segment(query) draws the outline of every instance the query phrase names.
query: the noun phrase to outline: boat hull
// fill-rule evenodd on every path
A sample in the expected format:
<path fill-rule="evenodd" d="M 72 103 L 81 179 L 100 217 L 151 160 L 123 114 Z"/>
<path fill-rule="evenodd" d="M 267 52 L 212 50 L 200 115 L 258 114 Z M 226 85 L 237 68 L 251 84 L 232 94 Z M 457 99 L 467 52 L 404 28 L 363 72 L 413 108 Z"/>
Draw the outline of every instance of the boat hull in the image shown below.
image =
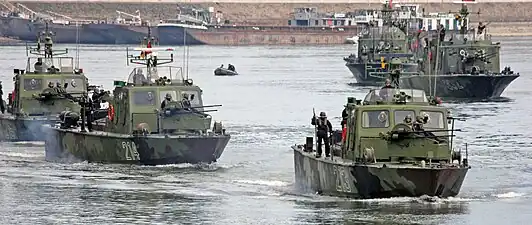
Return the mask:
<path fill-rule="evenodd" d="M 235 71 L 230 70 L 223 68 L 218 68 L 214 70 L 214 75 L 219 76 L 232 76 L 237 75 L 239 74 Z"/>
<path fill-rule="evenodd" d="M 33 117 L 21 119 L 9 114 L 1 114 L 0 117 L 0 136 L 0 141 L 45 141 L 45 135 L 42 129 L 41 129 L 44 124 L 47 124 L 51 122 L 47 118 L 37 117 Z"/>
<path fill-rule="evenodd" d="M 92 162 L 155 165 L 186 163 L 207 163 L 216 162 L 223 152 L 230 138 L 230 135 L 193 135 L 181 136 L 151 134 L 147 135 L 127 135 L 95 131 L 91 132 L 80 132 L 79 129 L 74 130 L 57 128 L 48 125 L 43 127 L 47 135 L 45 144 L 46 160 L 51 161 L 58 161 L 75 159 Z"/>
<path fill-rule="evenodd" d="M 324 195 L 343 197 L 360 198 L 418 197 L 423 196 L 450 197 L 458 195 L 469 168 L 467 167 L 460 167 L 424 168 L 416 166 L 402 166 L 391 164 L 385 166 L 381 163 L 373 164 L 367 164 L 347 163 L 340 160 L 333 160 L 326 158 L 315 158 L 313 153 L 304 152 L 300 146 L 293 146 L 294 154 L 295 179 L 297 187 L 303 190 L 317 192 Z"/>
<path fill-rule="evenodd" d="M 340 31 L 329 28 L 311 27 L 259 26 L 210 26 L 203 29 L 197 28 L 187 28 L 177 25 L 165 25 L 156 27 L 161 45 L 182 45 L 184 36 L 188 45 L 198 45 L 202 44 L 213 45 L 227 45 L 231 46 L 248 45 L 320 45 L 343 44 L 346 37 L 356 35 L 357 33 L 357 28 L 341 28 L 345 30 Z"/>
<path fill-rule="evenodd" d="M 442 98 L 453 99 L 487 99 L 500 97 L 509 84 L 520 76 L 519 74 L 503 75 L 478 75 L 461 74 L 457 75 L 440 75 L 436 76 L 436 91 L 435 95 Z M 427 94 L 434 93 L 434 76 L 427 76 L 422 75 L 418 76 L 405 76 L 400 78 L 400 86 L 404 88 L 423 89 Z"/>
<path fill-rule="evenodd" d="M 61 43 L 68 44 L 77 43 L 78 39 L 80 44 L 137 44 L 148 34 L 148 27 L 139 27 L 116 24 L 84 24 L 78 27 L 71 25 L 49 24 L 48 29 L 54 33 L 54 43 Z M 0 20 L 0 34 L 3 36 L 10 37 L 29 42 L 35 42 L 37 37 L 36 34 L 45 30 L 45 24 L 39 21 L 33 21 L 26 19 L 18 18 L 2 17 Z"/>
<path fill-rule="evenodd" d="M 376 68 L 380 68 L 374 71 L 380 71 L 381 63 L 367 63 L 369 64 L 361 63 L 357 63 L 347 62 L 346 65 L 355 78 L 358 84 L 367 85 L 382 85 L 387 77 L 381 75 L 373 76 L 369 74 L 367 67 Z M 409 72 L 414 73 L 418 71 L 418 64 L 402 64 L 404 72 Z"/>
<path fill-rule="evenodd" d="M 157 26 L 157 36 L 159 39 L 159 45 L 184 45 L 185 42 L 187 46 L 188 45 L 201 45 L 205 44 L 205 43 L 197 39 L 192 35 L 188 32 L 195 29 L 193 28 L 187 28 L 186 31 L 183 27 L 168 25 L 163 26 Z"/>

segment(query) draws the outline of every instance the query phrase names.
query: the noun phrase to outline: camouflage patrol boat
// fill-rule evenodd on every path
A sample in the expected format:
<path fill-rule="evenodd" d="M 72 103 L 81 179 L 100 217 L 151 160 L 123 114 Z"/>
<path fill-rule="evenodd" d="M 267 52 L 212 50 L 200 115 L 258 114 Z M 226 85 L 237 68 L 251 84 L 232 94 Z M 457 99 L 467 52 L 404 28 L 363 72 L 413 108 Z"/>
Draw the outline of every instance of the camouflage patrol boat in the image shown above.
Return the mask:
<path fill-rule="evenodd" d="M 127 81 L 114 81 L 115 87 L 112 96 L 102 97 L 110 103 L 107 113 L 103 115 L 94 112 L 94 102 L 90 103 L 89 99 L 82 101 L 83 109 L 79 115 L 69 112 L 65 112 L 65 119 L 61 123 L 51 126 L 45 126 L 47 137 L 45 147 L 47 160 L 54 160 L 68 158 L 73 158 L 95 162 L 140 164 L 151 165 L 185 163 L 208 163 L 215 162 L 222 154 L 230 138 L 223 128 L 221 122 L 214 122 L 211 132 L 211 117 L 207 112 L 217 111 L 207 109 L 222 105 L 203 105 L 202 92 L 199 86 L 193 84 L 192 79 L 184 78 L 181 67 L 165 66 L 159 66 L 173 62 L 173 54 L 168 58 L 159 57 L 155 54 L 172 49 L 160 48 L 151 48 L 152 39 L 148 40 L 145 48 L 138 48 L 134 51 L 141 51 L 140 56 L 128 55 L 128 63 L 140 64 L 146 66 L 134 68 Z"/>
<path fill-rule="evenodd" d="M 469 21 L 469 12 L 465 3 L 462 3 L 462 7 L 456 17 L 461 27 L 460 33 L 451 35 L 443 40 L 437 39 L 430 41 L 430 48 L 424 49 L 424 55 L 421 65 L 421 74 L 415 74 L 405 75 L 401 77 L 401 87 L 408 88 L 422 89 L 426 92 L 447 99 L 486 99 L 500 97 L 509 84 L 521 75 L 514 73 L 510 67 L 500 68 L 500 42 L 494 43 L 485 29 L 479 34 L 478 29 L 468 30 L 466 28 Z"/>
<path fill-rule="evenodd" d="M 313 145 L 313 137 L 306 137 L 306 144 L 292 146 L 294 152 L 295 174 L 296 185 L 303 190 L 317 192 L 325 195 L 358 198 L 417 197 L 424 195 L 442 197 L 457 196 L 469 169 L 467 157 L 467 144 L 465 157 L 461 158 L 461 151 L 453 151 L 454 121 L 447 109 L 438 105 L 438 101 L 427 98 L 423 90 L 383 88 L 370 91 L 362 101 L 349 97 L 346 106 L 347 122 L 343 132 L 335 131 L 332 137 L 332 157 L 315 157 Z"/>
<path fill-rule="evenodd" d="M 357 53 L 344 58 L 345 64 L 355 78 L 358 84 L 363 85 L 379 85 L 383 83 L 388 73 L 388 68 L 384 65 L 393 59 L 398 60 L 402 65 L 402 73 L 417 73 L 419 65 L 415 56 L 410 50 L 411 47 L 408 33 L 410 22 L 403 20 L 400 21 L 393 18 L 392 14 L 398 11 L 398 9 L 392 9 L 391 4 L 385 3 L 381 12 L 383 16 L 383 26 L 374 26 L 368 25 L 358 36 Z M 401 13 L 412 13 L 408 11 Z"/>
<path fill-rule="evenodd" d="M 50 122 L 56 120 L 59 113 L 65 110 L 78 110 L 81 108 L 76 101 L 81 95 L 87 91 L 87 79 L 83 73 L 83 69 L 75 68 L 73 57 L 61 56 L 68 54 L 68 49 L 58 50 L 53 49 L 53 33 L 46 28 L 45 31 L 39 34 L 36 46 L 26 46 L 27 61 L 25 69 L 14 69 L 13 74 L 14 90 L 8 94 L 8 102 L 1 101 L 2 114 L 0 114 L 0 140 L 7 141 L 44 141 L 45 137 L 41 129 L 42 125 Z"/>

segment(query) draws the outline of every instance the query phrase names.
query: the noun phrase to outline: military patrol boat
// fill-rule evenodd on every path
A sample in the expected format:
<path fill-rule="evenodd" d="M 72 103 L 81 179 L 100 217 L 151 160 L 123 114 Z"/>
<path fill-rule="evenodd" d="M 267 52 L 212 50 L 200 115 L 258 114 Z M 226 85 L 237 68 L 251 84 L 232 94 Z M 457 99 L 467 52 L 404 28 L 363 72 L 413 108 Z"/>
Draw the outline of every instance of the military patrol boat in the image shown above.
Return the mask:
<path fill-rule="evenodd" d="M 383 83 L 387 75 L 388 68 L 384 65 L 394 59 L 398 60 L 402 65 L 402 73 L 417 73 L 419 64 L 410 49 L 409 38 L 407 33 L 409 29 L 409 21 L 405 20 L 395 20 L 392 15 L 398 9 L 392 9 L 391 4 L 385 3 L 381 12 L 383 16 L 383 26 L 369 25 L 358 36 L 357 54 L 352 54 L 348 57 L 344 57 L 345 64 L 354 76 L 358 84 L 365 85 L 378 85 Z M 411 13 L 410 11 L 402 13 Z"/>
<path fill-rule="evenodd" d="M 156 55 L 172 49 L 160 48 L 152 48 L 151 44 L 154 38 L 150 38 L 144 48 L 134 49 L 141 52 L 140 56 L 128 55 L 128 63 L 140 64 L 146 66 L 134 68 L 127 81 L 114 81 L 115 87 L 112 96 L 102 97 L 110 102 L 107 114 L 97 116 L 94 112 L 94 103 L 86 99 L 81 104 L 83 108 L 79 115 L 69 112 L 64 113 L 64 119 L 61 123 L 51 126 L 46 126 L 47 136 L 45 148 L 47 160 L 51 160 L 72 157 L 92 162 L 125 163 L 150 165 L 184 163 L 208 163 L 215 162 L 221 155 L 230 138 L 223 128 L 221 122 L 214 122 L 211 132 L 211 116 L 206 113 L 212 111 L 206 109 L 222 105 L 203 105 L 202 91 L 199 86 L 193 84 L 192 79 L 184 78 L 182 67 L 164 66 L 159 66 L 173 62 L 173 53 L 168 59 Z"/>
<path fill-rule="evenodd" d="M 458 99 L 487 99 L 496 97 L 500 97 L 503 92 L 510 83 L 520 76 L 519 73 L 514 73 L 510 67 L 500 68 L 500 42 L 494 43 L 484 27 L 479 26 L 476 30 L 467 30 L 468 17 L 469 13 L 466 3 L 462 3 L 462 7 L 456 17 L 461 25 L 460 33 L 452 35 L 449 39 L 435 39 L 430 41 L 430 49 L 426 48 L 421 66 L 422 74 L 415 74 L 405 75 L 401 77 L 401 87 L 408 88 L 422 89 L 426 92 L 443 98 Z"/>
<path fill-rule="evenodd" d="M 306 137 L 306 144 L 293 146 L 296 184 L 301 189 L 314 191 L 326 195 L 359 198 L 416 197 L 424 195 L 442 197 L 456 196 L 460 190 L 469 168 L 467 157 L 467 144 L 465 157 L 461 157 L 461 151 L 453 151 L 454 121 L 447 109 L 439 105 L 439 100 L 427 98 L 424 91 L 415 89 L 382 88 L 371 90 L 362 101 L 349 96 L 346 107 L 346 125 L 342 132 L 335 131 L 332 137 L 332 157 L 316 157 L 313 148 L 313 137 Z"/>
<path fill-rule="evenodd" d="M 74 58 L 60 55 L 68 55 L 68 49 L 57 50 L 53 49 L 53 33 L 46 27 L 45 31 L 39 33 L 37 41 L 37 46 L 26 46 L 27 61 L 25 69 L 14 69 L 13 74 L 14 90 L 8 94 L 8 103 L 6 104 L 4 100 L 1 101 L 0 130 L 0 140 L 9 141 L 44 141 L 45 137 L 41 129 L 42 125 L 51 121 L 56 120 L 59 113 L 65 110 L 79 110 L 80 106 L 76 101 L 81 95 L 87 91 L 87 79 L 79 67 L 74 68 Z M 4 90 L 0 90 L 1 96 Z"/>

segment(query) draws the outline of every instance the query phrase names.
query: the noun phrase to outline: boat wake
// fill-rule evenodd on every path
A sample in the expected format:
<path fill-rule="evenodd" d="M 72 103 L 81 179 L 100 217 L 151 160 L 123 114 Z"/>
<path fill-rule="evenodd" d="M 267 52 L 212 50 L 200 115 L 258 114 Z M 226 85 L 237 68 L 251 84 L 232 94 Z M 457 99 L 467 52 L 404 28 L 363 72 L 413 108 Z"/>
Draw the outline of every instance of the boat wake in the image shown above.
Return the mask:
<path fill-rule="evenodd" d="M 275 180 L 234 180 L 231 182 L 235 183 L 257 185 L 263 186 L 280 187 L 285 187 L 290 186 L 290 184 L 286 182 Z"/>
<path fill-rule="evenodd" d="M 12 142 L 11 144 L 15 146 L 19 146 L 32 147 L 41 147 L 45 145 L 45 143 L 41 141 L 22 141 L 18 142 Z"/>
<path fill-rule="evenodd" d="M 522 197 L 526 195 L 525 193 L 521 193 L 515 192 L 509 191 L 511 192 L 507 192 L 498 194 L 494 194 L 493 196 L 500 199 L 504 199 L 517 198 Z"/>

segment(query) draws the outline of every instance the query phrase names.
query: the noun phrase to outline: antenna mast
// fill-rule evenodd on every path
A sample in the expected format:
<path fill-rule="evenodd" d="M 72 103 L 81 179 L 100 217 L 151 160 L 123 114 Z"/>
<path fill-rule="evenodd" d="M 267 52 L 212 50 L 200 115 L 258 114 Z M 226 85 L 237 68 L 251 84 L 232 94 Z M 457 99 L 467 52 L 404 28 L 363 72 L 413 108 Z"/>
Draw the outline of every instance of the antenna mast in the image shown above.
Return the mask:
<path fill-rule="evenodd" d="M 158 76 L 157 66 L 160 65 L 169 63 L 173 62 L 173 54 L 170 54 L 170 58 L 166 58 L 160 57 L 155 53 L 160 50 L 165 51 L 173 51 L 173 48 L 160 49 L 162 48 L 155 48 L 151 45 L 155 45 L 155 38 L 151 36 L 151 28 L 152 27 L 148 26 L 148 37 L 143 38 L 147 41 L 143 41 L 141 48 L 137 48 L 133 49 L 141 51 L 140 56 L 135 56 L 127 54 L 128 64 L 130 63 L 142 65 L 146 65 L 147 75 L 146 80 L 151 81 L 153 75 Z"/>
<path fill-rule="evenodd" d="M 48 23 L 45 23 L 45 30 L 38 35 L 37 40 L 37 46 L 35 47 L 30 47 L 26 46 L 26 49 L 27 55 L 31 54 L 41 56 L 45 57 L 44 58 L 44 62 L 48 67 L 53 66 L 54 62 L 53 61 L 53 56 L 68 54 L 68 49 L 62 50 L 53 50 L 53 41 L 52 36 L 54 35 L 48 28 Z M 45 44 L 44 45 L 44 48 L 42 48 L 41 43 Z"/>
<path fill-rule="evenodd" d="M 184 27 L 183 48 L 183 71 L 186 67 L 186 71 L 184 71 L 186 79 L 188 80 L 188 50 L 186 42 L 187 36 L 187 29 L 188 28 Z"/>
<path fill-rule="evenodd" d="M 76 19 L 76 57 L 76 63 L 75 68 L 78 69 L 79 69 L 80 51 L 80 37 L 79 24 L 79 20 Z"/>

